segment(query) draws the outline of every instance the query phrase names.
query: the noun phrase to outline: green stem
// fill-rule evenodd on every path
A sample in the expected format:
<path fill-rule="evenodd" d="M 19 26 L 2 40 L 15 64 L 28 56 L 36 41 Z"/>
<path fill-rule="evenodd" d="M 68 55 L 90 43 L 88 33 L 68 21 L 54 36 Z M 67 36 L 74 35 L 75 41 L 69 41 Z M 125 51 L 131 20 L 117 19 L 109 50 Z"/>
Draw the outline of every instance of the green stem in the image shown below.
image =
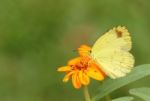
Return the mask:
<path fill-rule="evenodd" d="M 84 86 L 83 91 L 85 97 L 85 101 L 91 101 L 90 96 L 88 91 L 88 87 L 86 86 Z"/>

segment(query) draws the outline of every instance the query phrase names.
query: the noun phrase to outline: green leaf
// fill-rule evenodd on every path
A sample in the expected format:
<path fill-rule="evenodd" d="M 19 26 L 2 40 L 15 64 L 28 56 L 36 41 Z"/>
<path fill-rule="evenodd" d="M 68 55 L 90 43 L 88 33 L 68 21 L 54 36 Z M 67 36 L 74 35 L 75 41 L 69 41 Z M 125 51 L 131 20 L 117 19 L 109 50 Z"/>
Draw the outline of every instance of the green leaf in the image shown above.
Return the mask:
<path fill-rule="evenodd" d="M 134 98 L 130 96 L 125 96 L 127 97 L 123 97 L 117 98 L 111 101 L 132 101 Z"/>
<path fill-rule="evenodd" d="M 103 84 L 100 86 L 99 93 L 95 96 L 93 97 L 92 101 L 95 101 L 102 98 L 106 95 L 117 89 L 118 89 L 128 84 L 140 79 L 145 77 L 149 75 L 150 75 L 150 64 L 144 64 L 146 65 L 141 65 L 134 68 L 131 73 L 127 74 L 127 76 L 125 76 L 125 77 L 113 80 L 114 79 L 108 79 L 104 80 Z"/>
<path fill-rule="evenodd" d="M 135 88 L 130 90 L 129 93 L 136 96 L 141 98 L 145 101 L 150 101 L 150 88 L 144 87 L 142 88 Z"/>

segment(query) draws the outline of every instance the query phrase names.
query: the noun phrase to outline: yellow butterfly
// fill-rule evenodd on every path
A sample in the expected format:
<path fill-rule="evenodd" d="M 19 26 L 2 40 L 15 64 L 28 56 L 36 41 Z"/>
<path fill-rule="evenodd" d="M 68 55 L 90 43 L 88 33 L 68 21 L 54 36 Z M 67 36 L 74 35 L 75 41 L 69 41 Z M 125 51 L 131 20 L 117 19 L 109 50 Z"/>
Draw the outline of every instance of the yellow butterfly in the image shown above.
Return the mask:
<path fill-rule="evenodd" d="M 126 28 L 124 27 L 119 26 L 112 29 L 107 32 L 96 41 L 91 50 L 91 54 L 90 55 L 97 63 L 106 74 L 107 75 L 111 78 L 114 79 L 125 76 L 126 74 L 130 72 L 134 65 L 134 59 L 133 55 L 129 52 L 131 50 L 132 44 L 130 34 Z"/>

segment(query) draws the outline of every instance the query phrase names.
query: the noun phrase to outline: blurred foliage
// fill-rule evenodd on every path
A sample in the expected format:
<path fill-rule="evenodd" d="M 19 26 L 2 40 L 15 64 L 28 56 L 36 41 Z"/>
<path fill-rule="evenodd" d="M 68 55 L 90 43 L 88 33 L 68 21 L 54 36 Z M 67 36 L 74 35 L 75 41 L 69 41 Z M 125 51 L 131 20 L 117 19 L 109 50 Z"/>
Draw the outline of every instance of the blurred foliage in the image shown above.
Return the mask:
<path fill-rule="evenodd" d="M 135 97 L 138 97 L 142 99 L 142 101 L 144 100 L 145 101 L 149 101 L 150 99 L 150 88 L 144 87 L 140 88 L 135 88 L 130 90 L 129 93 L 133 95 L 135 95 Z"/>
<path fill-rule="evenodd" d="M 67 61 L 67 60 L 77 55 L 72 50 L 76 49 L 79 45 L 84 43 L 87 44 L 92 45 L 98 37 L 109 29 L 115 26 L 120 25 L 125 25 L 129 30 L 132 35 L 133 43 L 133 48 L 132 53 L 134 54 L 136 61 L 136 65 L 150 63 L 150 48 L 148 45 L 150 42 L 150 27 L 150 1 L 148 0 L 80 0 L 0 0 L 0 82 L 0 100 L 3 101 L 69 101 L 83 101 L 82 91 L 74 89 L 71 84 L 63 84 L 61 79 L 64 75 L 60 74 L 56 72 L 57 67 L 64 65 Z M 112 98 L 128 94 L 128 89 L 131 87 L 145 86 L 149 86 L 150 82 L 150 76 L 141 80 L 124 87 L 111 94 Z M 93 82 L 89 89 L 93 92 L 96 92 L 96 85 L 98 88 L 99 82 Z"/>
<path fill-rule="evenodd" d="M 98 101 L 98 100 L 103 98 L 107 98 L 108 95 L 112 92 L 124 86 L 136 81 L 148 76 L 150 76 L 150 64 L 144 64 L 146 65 L 142 65 L 134 67 L 135 68 L 131 71 L 133 72 L 131 73 L 126 76 L 122 78 L 114 79 L 108 79 L 110 78 L 105 79 L 101 85 L 100 86 L 98 90 L 98 93 L 95 95 L 94 96 L 92 99 L 92 101 Z M 141 93 L 137 90 L 132 90 L 130 93 L 134 95 L 138 95 L 139 97 L 142 96 L 140 97 L 145 97 L 145 99 L 148 99 L 148 97 L 146 96 L 150 95 L 149 91 L 147 92 L 143 92 L 145 93 L 141 92 Z M 122 100 L 127 101 L 124 99 L 133 100 L 129 97 L 125 98 L 127 97 L 123 98 L 119 98 L 119 99 L 117 97 L 117 101 L 118 100 Z M 142 92 L 143 90 L 143 89 L 141 90 Z M 110 96 L 109 99 L 111 98 Z M 108 101 L 110 100 L 105 100 Z M 143 88 L 145 89 L 147 88 Z M 136 99 L 135 101 L 137 101 Z"/>

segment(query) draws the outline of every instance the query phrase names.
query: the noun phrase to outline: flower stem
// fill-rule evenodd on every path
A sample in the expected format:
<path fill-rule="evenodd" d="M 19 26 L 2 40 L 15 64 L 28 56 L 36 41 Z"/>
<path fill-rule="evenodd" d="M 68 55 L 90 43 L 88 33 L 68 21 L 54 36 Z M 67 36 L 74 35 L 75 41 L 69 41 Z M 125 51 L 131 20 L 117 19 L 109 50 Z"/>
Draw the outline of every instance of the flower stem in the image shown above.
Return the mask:
<path fill-rule="evenodd" d="M 86 86 L 84 86 L 83 90 L 85 98 L 85 101 L 91 101 L 90 96 L 88 91 L 88 87 Z"/>

